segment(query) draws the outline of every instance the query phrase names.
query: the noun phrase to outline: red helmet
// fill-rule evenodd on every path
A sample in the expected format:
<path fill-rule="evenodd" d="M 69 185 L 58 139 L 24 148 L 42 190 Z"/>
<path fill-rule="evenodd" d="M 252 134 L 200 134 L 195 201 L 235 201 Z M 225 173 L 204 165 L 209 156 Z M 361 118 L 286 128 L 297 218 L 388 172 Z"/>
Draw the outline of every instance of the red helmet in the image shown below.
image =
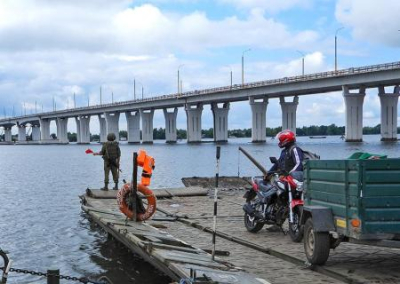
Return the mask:
<path fill-rule="evenodd" d="M 283 148 L 290 144 L 295 142 L 296 140 L 294 132 L 293 132 L 290 130 L 286 130 L 279 132 L 277 135 L 277 137 L 279 141 L 278 146 L 281 148 Z"/>

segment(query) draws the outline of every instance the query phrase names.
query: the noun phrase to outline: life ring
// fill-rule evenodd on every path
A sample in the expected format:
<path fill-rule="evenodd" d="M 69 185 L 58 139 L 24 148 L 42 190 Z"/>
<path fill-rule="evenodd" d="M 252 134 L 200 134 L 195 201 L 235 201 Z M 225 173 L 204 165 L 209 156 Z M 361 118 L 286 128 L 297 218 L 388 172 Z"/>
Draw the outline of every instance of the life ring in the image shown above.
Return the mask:
<path fill-rule="evenodd" d="M 156 209 L 156 197 L 152 191 L 147 187 L 141 184 L 138 184 L 138 192 L 142 193 L 146 197 L 148 204 L 145 213 L 138 213 L 136 217 L 136 221 L 143 221 L 148 219 L 155 213 Z M 117 200 L 119 207 L 120 211 L 124 214 L 132 220 L 133 214 L 132 210 L 130 210 L 126 200 L 128 195 L 131 191 L 131 187 L 130 183 L 126 183 L 117 193 Z"/>

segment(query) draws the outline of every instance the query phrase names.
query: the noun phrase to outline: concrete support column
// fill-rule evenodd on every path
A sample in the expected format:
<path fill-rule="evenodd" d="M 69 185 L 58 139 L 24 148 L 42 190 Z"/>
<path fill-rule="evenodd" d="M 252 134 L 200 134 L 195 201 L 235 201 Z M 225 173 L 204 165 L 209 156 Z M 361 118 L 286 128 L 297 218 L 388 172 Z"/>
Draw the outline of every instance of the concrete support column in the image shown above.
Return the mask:
<path fill-rule="evenodd" d="M 119 141 L 119 119 L 120 113 L 118 112 L 114 112 L 116 113 L 106 113 L 104 114 L 106 122 L 107 128 L 107 134 L 112 133 L 114 133 L 116 137 L 116 141 Z"/>
<path fill-rule="evenodd" d="M 253 99 L 255 98 L 250 97 L 250 103 L 252 114 L 252 142 L 254 143 L 258 143 L 265 142 L 266 140 L 266 113 L 268 102 L 268 98 L 264 98 L 262 102 L 257 102 Z"/>
<path fill-rule="evenodd" d="M 78 117 L 75 117 L 76 125 L 77 142 L 79 145 L 81 142 L 81 138 L 80 125 L 80 121 Z"/>
<path fill-rule="evenodd" d="M 4 127 L 5 141 L 6 142 L 12 142 L 12 127 Z"/>
<path fill-rule="evenodd" d="M 167 109 L 163 109 L 165 120 L 166 127 L 165 128 L 166 143 L 176 143 L 177 139 L 177 133 L 176 122 L 177 118 L 178 108 L 174 108 L 174 111 L 169 113 Z"/>
<path fill-rule="evenodd" d="M 381 141 L 397 141 L 397 124 L 398 104 L 399 92 L 400 90 L 399 86 L 395 86 L 393 93 L 385 93 L 384 86 L 379 86 L 379 96 L 381 104 Z"/>
<path fill-rule="evenodd" d="M 149 144 L 153 143 L 153 122 L 154 110 L 150 110 L 150 112 L 145 112 L 144 110 L 140 110 L 140 114 L 142 119 L 142 143 L 149 143 Z"/>
<path fill-rule="evenodd" d="M 140 143 L 140 114 L 139 110 L 134 112 L 125 112 L 127 122 L 128 142 L 129 143 Z"/>
<path fill-rule="evenodd" d="M 360 87 L 359 92 L 357 93 L 350 93 L 350 92 L 347 86 L 342 86 L 345 104 L 346 112 L 345 138 L 346 142 L 362 142 L 363 118 L 363 103 L 365 95 L 365 87 Z"/>
<path fill-rule="evenodd" d="M 26 126 L 24 125 L 18 125 L 20 124 L 17 125 L 18 129 L 18 141 L 19 143 L 23 142 L 26 142 Z"/>
<path fill-rule="evenodd" d="M 186 104 L 185 109 L 187 116 L 187 142 L 190 143 L 194 143 L 201 142 L 202 134 L 201 132 L 202 128 L 201 118 L 203 107 L 204 106 L 200 103 L 196 105 L 198 106 L 192 106 L 188 104 Z"/>
<path fill-rule="evenodd" d="M 48 119 L 40 119 L 40 134 L 41 132 L 40 140 L 42 141 L 49 140 L 51 139 L 50 134 L 50 120 Z"/>
<path fill-rule="evenodd" d="M 68 122 L 68 118 L 57 118 L 56 122 L 57 128 L 57 137 L 60 143 L 69 143 L 68 136 L 67 128 Z"/>
<path fill-rule="evenodd" d="M 40 125 L 32 125 L 32 141 L 40 141 L 41 135 L 40 129 Z"/>
<path fill-rule="evenodd" d="M 100 130 L 100 142 L 103 143 L 107 141 L 107 126 L 105 117 L 101 116 L 103 115 L 98 115 Z"/>
<path fill-rule="evenodd" d="M 293 102 L 285 102 L 285 98 L 284 97 L 280 97 L 280 103 L 282 111 L 282 130 L 284 130 L 288 129 L 295 133 L 296 133 L 296 114 L 298 103 L 298 98 L 296 95 L 293 100 Z"/>
<path fill-rule="evenodd" d="M 213 113 L 214 123 L 213 121 L 214 141 L 217 142 L 227 142 L 228 140 L 228 115 L 230 107 L 229 108 L 230 103 L 224 103 L 222 108 L 219 108 L 217 103 L 212 103 L 211 108 L 211 109 Z"/>
<path fill-rule="evenodd" d="M 89 144 L 90 142 L 90 116 L 81 116 L 79 117 L 80 127 L 80 142 L 78 143 L 85 144 Z"/>

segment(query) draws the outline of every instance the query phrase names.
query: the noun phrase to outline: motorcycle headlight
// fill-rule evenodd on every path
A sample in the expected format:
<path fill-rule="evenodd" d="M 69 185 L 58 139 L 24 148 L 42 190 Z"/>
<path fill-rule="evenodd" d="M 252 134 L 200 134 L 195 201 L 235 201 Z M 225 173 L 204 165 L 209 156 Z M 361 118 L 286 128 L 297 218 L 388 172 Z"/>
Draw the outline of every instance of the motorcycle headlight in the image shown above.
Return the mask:
<path fill-rule="evenodd" d="M 282 182 L 279 181 L 276 183 L 278 187 L 279 188 L 283 190 L 285 189 L 285 184 Z"/>
<path fill-rule="evenodd" d="M 303 182 L 302 182 L 295 180 L 294 181 L 296 185 L 296 190 L 301 192 L 302 190 L 303 192 Z"/>

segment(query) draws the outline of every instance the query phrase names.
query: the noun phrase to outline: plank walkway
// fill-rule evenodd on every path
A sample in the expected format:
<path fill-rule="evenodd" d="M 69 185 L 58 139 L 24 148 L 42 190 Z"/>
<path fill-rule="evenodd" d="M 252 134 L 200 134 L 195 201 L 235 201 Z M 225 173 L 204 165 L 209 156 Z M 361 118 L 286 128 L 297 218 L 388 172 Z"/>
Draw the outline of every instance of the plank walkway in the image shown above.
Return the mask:
<path fill-rule="evenodd" d="M 213 189 L 208 195 L 196 196 L 177 196 L 157 200 L 157 214 L 152 220 L 143 223 L 125 222 L 124 216 L 119 213 L 115 199 L 97 199 L 85 196 L 87 204 L 82 207 L 92 218 L 97 223 L 113 236 L 147 261 L 174 279 L 188 277 L 190 267 L 212 276 L 215 270 L 220 272 L 225 264 L 224 279 L 229 279 L 228 275 L 234 277 L 243 277 L 238 283 L 264 283 L 262 282 L 250 282 L 257 278 L 265 279 L 272 283 L 400 283 L 400 250 L 344 243 L 334 250 L 325 266 L 317 267 L 307 267 L 302 243 L 293 243 L 288 236 L 279 231 L 263 229 L 256 234 L 247 232 L 244 226 L 242 206 L 244 190 L 230 190 L 226 188 L 219 190 L 217 236 L 217 250 L 228 253 L 224 256 L 220 256 L 215 264 L 210 259 L 210 255 L 204 251 L 212 249 L 211 241 L 213 202 Z M 169 245 L 174 247 L 173 253 Z"/>
<path fill-rule="evenodd" d="M 191 274 L 191 270 L 195 270 L 198 277 L 206 278 L 209 281 L 203 283 L 211 283 L 215 281 L 219 283 L 233 283 L 266 284 L 269 282 L 247 272 L 243 269 L 232 264 L 221 258 L 217 257 L 212 261 L 211 255 L 205 251 L 175 237 L 167 232 L 157 229 L 162 226 L 148 222 L 135 222 L 127 220 L 123 214 L 119 212 L 115 197 L 115 192 L 110 191 L 104 192 L 97 190 L 90 190 L 89 194 L 98 198 L 91 197 L 88 195 L 82 196 L 82 210 L 86 212 L 95 223 L 132 251 L 140 256 L 146 261 L 176 281 L 189 278 Z M 204 190 L 193 189 L 193 191 L 180 189 L 178 190 L 166 190 L 179 195 L 193 195 L 195 190 L 199 194 L 204 194 Z M 169 218 L 164 215 L 153 218 L 164 223 L 177 220 L 175 218 Z M 105 198 L 110 195 L 112 198 Z"/>

